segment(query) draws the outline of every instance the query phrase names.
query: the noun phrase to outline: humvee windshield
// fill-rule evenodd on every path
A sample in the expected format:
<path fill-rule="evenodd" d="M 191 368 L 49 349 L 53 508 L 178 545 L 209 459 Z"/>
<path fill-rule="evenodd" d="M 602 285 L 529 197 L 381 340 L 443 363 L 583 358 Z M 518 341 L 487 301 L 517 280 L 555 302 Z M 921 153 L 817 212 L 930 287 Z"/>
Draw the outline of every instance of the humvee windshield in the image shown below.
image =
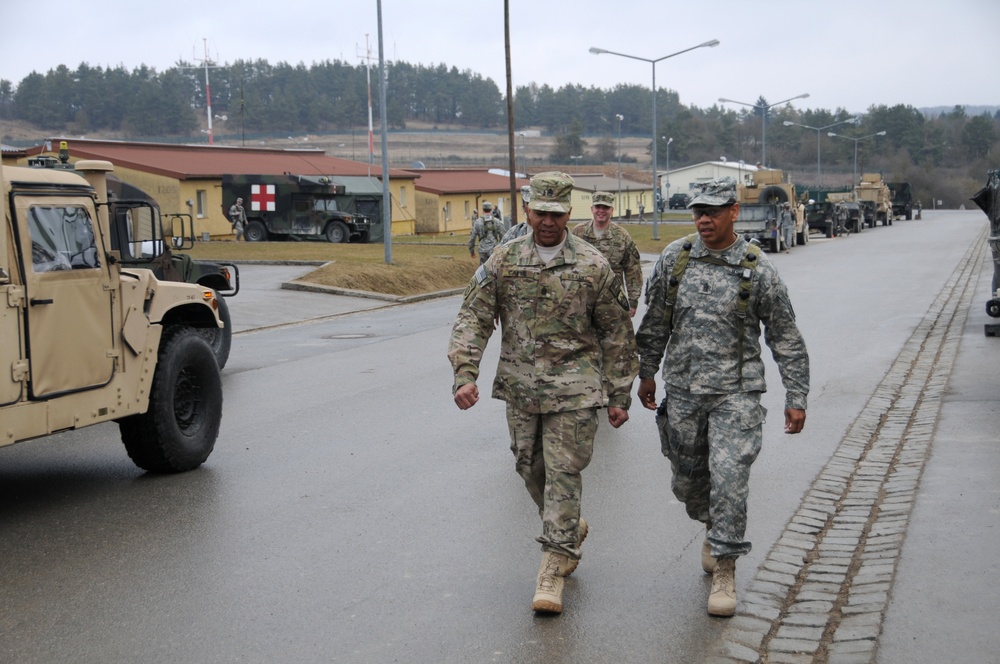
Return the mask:
<path fill-rule="evenodd" d="M 50 207 L 34 206 L 30 209 L 28 224 L 32 242 L 32 259 L 35 272 L 99 268 L 100 264 L 92 223 L 86 208 L 67 205 Z"/>

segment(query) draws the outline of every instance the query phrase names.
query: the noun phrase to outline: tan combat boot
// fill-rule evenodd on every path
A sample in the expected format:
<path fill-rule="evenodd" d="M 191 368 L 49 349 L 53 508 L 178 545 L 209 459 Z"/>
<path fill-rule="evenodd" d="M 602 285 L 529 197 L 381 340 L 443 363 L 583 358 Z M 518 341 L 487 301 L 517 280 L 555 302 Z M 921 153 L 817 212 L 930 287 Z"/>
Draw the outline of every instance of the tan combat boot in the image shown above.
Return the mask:
<path fill-rule="evenodd" d="M 701 562 L 704 572 L 710 574 L 714 572 L 717 563 L 716 559 L 711 552 L 711 545 L 708 540 L 707 535 L 708 531 L 711 527 L 711 524 L 706 524 L 706 537 L 702 544 L 701 555 Z"/>
<path fill-rule="evenodd" d="M 735 584 L 735 564 L 736 560 L 733 556 L 718 559 L 714 570 L 710 594 L 707 607 L 708 613 L 713 616 L 730 617 L 735 614 L 737 603 Z"/>
<path fill-rule="evenodd" d="M 564 579 L 560 572 L 567 564 L 568 558 L 563 554 L 544 551 L 537 579 L 536 591 L 533 598 L 532 609 L 537 612 L 552 613 L 562 613 L 562 595 L 564 583 Z"/>
<path fill-rule="evenodd" d="M 577 542 L 578 548 L 581 547 L 589 532 L 589 527 L 586 521 L 582 517 L 579 519 L 578 540 Z M 579 565 L 580 559 L 574 560 L 567 557 L 567 562 L 565 568 L 561 568 L 561 576 L 566 577 L 571 575 Z"/>

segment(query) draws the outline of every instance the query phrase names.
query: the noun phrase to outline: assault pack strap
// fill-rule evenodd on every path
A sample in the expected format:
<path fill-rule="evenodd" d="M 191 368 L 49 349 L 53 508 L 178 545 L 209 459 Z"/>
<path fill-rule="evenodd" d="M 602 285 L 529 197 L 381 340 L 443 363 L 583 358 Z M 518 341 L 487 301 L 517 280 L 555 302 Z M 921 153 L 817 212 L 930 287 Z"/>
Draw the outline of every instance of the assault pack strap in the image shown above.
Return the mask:
<path fill-rule="evenodd" d="M 738 352 L 738 367 L 741 384 L 744 353 L 744 335 L 746 315 L 749 307 L 753 282 L 753 277 L 761 250 L 756 244 L 748 243 L 747 251 L 740 264 L 741 271 L 737 305 Z M 663 321 L 668 332 L 672 330 L 672 318 L 680 283 L 687 268 L 696 234 L 692 234 L 686 237 L 681 251 L 675 260 L 668 284 Z M 730 268 L 733 267 L 723 259 L 710 256 L 694 258 L 702 262 Z"/>

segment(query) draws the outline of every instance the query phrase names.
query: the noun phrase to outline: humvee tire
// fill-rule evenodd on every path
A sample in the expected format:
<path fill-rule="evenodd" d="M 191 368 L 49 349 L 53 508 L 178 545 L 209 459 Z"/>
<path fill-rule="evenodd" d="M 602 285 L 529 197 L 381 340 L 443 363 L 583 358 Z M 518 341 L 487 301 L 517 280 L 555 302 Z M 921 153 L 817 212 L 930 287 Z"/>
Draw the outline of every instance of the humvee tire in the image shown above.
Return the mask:
<path fill-rule="evenodd" d="M 333 243 L 344 243 L 349 242 L 350 232 L 346 225 L 339 221 L 332 221 L 327 226 L 325 230 L 325 235 L 328 242 Z"/>
<path fill-rule="evenodd" d="M 264 224 L 255 220 L 248 223 L 244 231 L 244 238 L 246 241 L 255 242 L 266 241 L 268 238 L 268 232 Z"/>
<path fill-rule="evenodd" d="M 164 331 L 150 393 L 148 412 L 130 416 L 119 421 L 122 440 L 129 456 L 137 466 L 150 472 L 165 473 L 186 471 L 200 466 L 212 452 L 220 426 L 222 411 L 222 385 L 220 371 L 209 344 L 192 327 L 178 326 Z"/>
<path fill-rule="evenodd" d="M 224 323 L 225 328 L 199 328 L 198 331 L 209 344 L 213 351 L 220 370 L 225 368 L 230 353 L 232 340 L 232 330 L 231 315 L 225 298 L 217 297 L 219 319 Z"/>

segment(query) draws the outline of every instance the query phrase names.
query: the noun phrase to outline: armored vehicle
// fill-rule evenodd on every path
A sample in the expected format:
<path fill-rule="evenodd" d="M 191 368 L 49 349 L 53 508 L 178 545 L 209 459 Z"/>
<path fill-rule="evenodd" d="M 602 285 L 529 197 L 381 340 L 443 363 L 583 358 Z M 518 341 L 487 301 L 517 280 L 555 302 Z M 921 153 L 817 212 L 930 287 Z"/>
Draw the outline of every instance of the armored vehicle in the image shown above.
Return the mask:
<path fill-rule="evenodd" d="M 787 202 L 794 207 L 797 201 L 795 185 L 789 182 L 783 171 L 776 169 L 762 169 L 754 172 L 751 181 L 738 183 L 737 188 L 737 201 L 743 206 L 756 204 L 779 205 Z M 808 228 L 803 220 L 796 218 L 795 241 L 797 245 L 808 244 Z"/>
<path fill-rule="evenodd" d="M 224 298 L 235 296 L 239 290 L 239 271 L 235 264 L 222 264 L 201 260 L 194 260 L 182 251 L 192 247 L 194 242 L 194 226 L 190 214 L 168 213 L 165 221 L 155 200 L 140 189 L 124 182 L 109 173 L 106 178 L 109 210 L 111 249 L 118 252 L 121 265 L 147 268 L 152 270 L 157 279 L 192 283 L 213 289 Z M 212 348 L 220 369 L 225 367 L 231 350 L 232 324 L 228 305 L 225 299 L 218 299 L 218 313 L 225 326 L 221 328 L 213 327 L 200 329 Z M 58 157 L 42 156 L 27 160 L 30 167 L 72 170 L 76 167 L 69 160 L 68 143 L 62 140 Z"/>
<path fill-rule="evenodd" d="M 778 204 L 745 203 L 740 205 L 739 214 L 737 220 L 734 224 L 734 231 L 739 235 L 775 253 L 780 250 L 780 240 L 777 229 Z"/>
<path fill-rule="evenodd" d="M 210 346 L 198 330 L 220 327 L 216 291 L 198 285 L 158 280 L 151 270 L 122 266 L 119 252 L 111 249 L 106 180 L 113 167 L 107 161 L 78 161 L 75 170 L 2 167 L 4 229 L 0 234 L 0 353 L 5 370 L 0 379 L 0 417 L 4 431 L 0 446 L 109 421 L 117 421 L 126 451 L 136 465 L 151 472 L 180 472 L 202 465 L 214 448 L 223 411 L 221 374 Z"/>
<path fill-rule="evenodd" d="M 891 182 L 886 184 L 890 191 L 892 215 L 896 218 L 904 218 L 907 220 L 912 220 L 913 214 L 913 201 L 912 186 L 907 182 Z"/>
<path fill-rule="evenodd" d="M 873 227 L 880 221 L 884 225 L 892 225 L 893 217 L 891 196 L 889 188 L 878 173 L 866 173 L 862 175 L 861 181 L 855 188 L 856 199 L 866 214 L 865 222 L 869 227 Z"/>
<path fill-rule="evenodd" d="M 247 241 L 263 241 L 270 238 L 279 239 L 290 237 L 319 237 L 337 243 L 353 241 L 368 242 L 371 238 L 372 220 L 358 212 L 349 212 L 345 208 L 351 201 L 346 195 L 346 187 L 327 176 L 285 175 L 223 175 L 222 183 L 223 212 L 228 216 L 229 207 L 239 198 L 243 199 L 248 223 L 243 231 Z"/>

